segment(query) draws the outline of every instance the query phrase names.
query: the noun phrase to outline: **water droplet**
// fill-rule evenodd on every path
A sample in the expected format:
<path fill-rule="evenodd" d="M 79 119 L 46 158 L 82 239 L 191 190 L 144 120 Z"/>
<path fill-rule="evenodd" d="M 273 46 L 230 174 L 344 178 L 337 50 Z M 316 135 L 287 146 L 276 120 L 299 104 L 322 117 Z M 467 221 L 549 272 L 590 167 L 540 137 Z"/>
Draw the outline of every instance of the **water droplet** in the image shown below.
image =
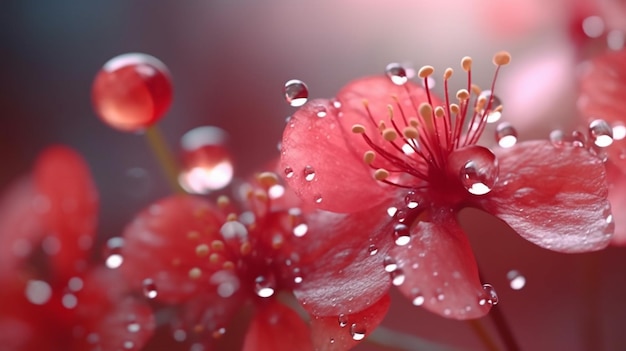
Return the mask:
<path fill-rule="evenodd" d="M 395 260 L 392 258 L 388 256 L 384 258 L 383 263 L 385 271 L 390 272 L 392 272 L 399 268 Z"/>
<path fill-rule="evenodd" d="M 418 291 L 417 291 L 414 296 L 412 300 L 412 304 L 415 306 L 422 306 L 425 301 L 425 299 L 423 295 Z"/>
<path fill-rule="evenodd" d="M 368 248 L 368 252 L 370 256 L 372 256 L 378 253 L 378 249 L 374 244 L 370 244 Z"/>
<path fill-rule="evenodd" d="M 62 301 L 61 301 L 63 306 L 68 309 L 72 309 L 76 307 L 78 303 L 78 300 L 76 296 L 72 294 L 66 294 L 62 296 Z"/>
<path fill-rule="evenodd" d="M 332 103 L 334 108 L 339 109 L 342 107 L 342 103 L 338 100 L 333 100 L 333 102 Z"/>
<path fill-rule="evenodd" d="M 128 350 L 132 349 L 133 347 L 134 349 L 134 342 L 133 342 L 129 340 L 128 340 L 123 343 L 123 347 Z"/>
<path fill-rule="evenodd" d="M 158 293 L 158 291 L 155 283 L 153 279 L 147 278 L 143 280 L 142 285 L 143 292 L 144 296 L 150 299 L 153 299 L 157 297 Z"/>
<path fill-rule="evenodd" d="M 409 243 L 411 238 L 408 226 L 407 226 L 403 224 L 397 224 L 394 226 L 394 230 L 393 235 L 396 245 L 400 246 L 404 246 L 408 244 Z"/>
<path fill-rule="evenodd" d="M 613 129 L 605 120 L 597 119 L 590 122 L 589 127 L 589 133 L 591 138 L 596 146 L 601 147 L 607 147 L 613 143 Z"/>
<path fill-rule="evenodd" d="M 303 105 L 307 102 L 309 94 L 308 88 L 305 83 L 297 79 L 293 79 L 286 82 L 284 86 L 283 92 L 286 100 L 292 107 L 298 107 Z"/>
<path fill-rule="evenodd" d="M 285 192 L 285 187 L 279 184 L 275 184 L 268 189 L 268 196 L 272 199 L 277 199 L 283 196 Z"/>
<path fill-rule="evenodd" d="M 187 338 L 187 333 L 182 329 L 176 329 L 175 331 L 174 329 L 173 336 L 174 340 L 178 341 L 179 342 L 184 342 Z"/>
<path fill-rule="evenodd" d="M 352 337 L 354 341 L 359 341 L 364 339 L 366 334 L 366 331 L 364 327 L 358 324 L 352 324 L 350 328 L 350 332 Z"/>
<path fill-rule="evenodd" d="M 513 126 L 510 123 L 504 122 L 499 124 L 496 128 L 496 141 L 500 147 L 509 148 L 515 145 L 517 141 L 517 132 Z"/>
<path fill-rule="evenodd" d="M 305 223 L 301 223 L 295 226 L 294 225 L 293 232 L 294 236 L 298 237 L 302 237 L 307 234 L 308 230 L 308 225 Z"/>
<path fill-rule="evenodd" d="M 327 116 L 327 112 L 325 107 L 321 106 L 317 106 L 315 110 L 316 110 L 316 116 L 320 118 L 323 118 Z"/>
<path fill-rule="evenodd" d="M 601 36 L 604 32 L 605 26 L 604 22 L 602 18 L 598 16 L 589 16 L 582 21 L 582 29 L 585 34 L 586 35 L 591 38 L 597 38 Z"/>
<path fill-rule="evenodd" d="M 460 178 L 463 185 L 471 194 L 478 195 L 483 195 L 489 193 L 497 182 L 499 169 L 496 157 L 489 149 L 479 146 L 474 145 L 464 149 L 469 151 L 469 159 L 460 170 Z"/>
<path fill-rule="evenodd" d="M 405 274 L 404 273 L 401 269 L 397 269 L 391 272 L 390 271 L 390 275 L 392 280 L 392 284 L 395 286 L 399 286 L 403 284 L 406 278 Z"/>
<path fill-rule="evenodd" d="M 407 215 L 407 211 L 402 210 L 398 210 L 395 215 L 394 217 L 397 221 L 402 223 L 403 222 L 406 220 L 408 213 Z"/>
<path fill-rule="evenodd" d="M 577 147 L 585 147 L 587 144 L 587 138 L 585 134 L 577 130 L 573 132 L 572 133 L 572 144 Z"/>
<path fill-rule="evenodd" d="M 287 167 L 284 169 L 284 173 L 287 179 L 288 178 L 289 178 L 293 177 L 294 173 L 293 169 L 291 167 Z"/>
<path fill-rule="evenodd" d="M 258 296 L 261 297 L 266 298 L 270 297 L 274 294 L 275 290 L 274 286 L 275 286 L 274 280 L 272 277 L 258 276 L 255 280 L 255 290 Z"/>
<path fill-rule="evenodd" d="M 305 180 L 310 182 L 311 181 L 315 178 L 316 174 L 314 169 L 312 166 L 306 165 L 303 171 L 305 179 Z"/>
<path fill-rule="evenodd" d="M 39 280 L 31 280 L 27 282 L 25 290 L 25 295 L 28 301 L 33 304 L 38 305 L 42 305 L 48 302 L 52 295 L 52 290 L 50 286 L 47 282 Z"/>
<path fill-rule="evenodd" d="M 615 51 L 618 51 L 623 49 L 626 41 L 626 32 L 625 34 L 622 30 L 616 29 L 609 31 L 606 38 L 608 48 Z"/>
<path fill-rule="evenodd" d="M 128 53 L 113 58 L 105 63 L 96 76 L 92 86 L 92 101 L 97 115 L 108 125 L 121 131 L 138 131 L 143 130 L 160 120 L 171 105 L 172 97 L 172 85 L 169 71 L 161 61 L 152 56 L 140 53 Z"/>
<path fill-rule="evenodd" d="M 526 278 L 522 275 L 521 275 L 519 271 L 515 270 L 512 270 L 507 273 L 507 278 L 509 282 L 511 289 L 516 290 L 520 290 L 525 287 L 526 282 Z"/>
<path fill-rule="evenodd" d="M 210 126 L 201 126 L 193 129 L 184 134 L 180 143 L 183 151 L 181 156 L 183 167 L 178 179 L 180 186 L 186 191 L 193 194 L 207 194 L 212 191 L 221 189 L 230 184 L 234 172 L 232 158 L 226 146 L 228 138 L 228 134 L 223 130 L 219 128 Z"/>
<path fill-rule="evenodd" d="M 388 213 L 389 217 L 393 217 L 396 213 L 397 212 L 397 208 L 392 206 L 387 208 L 387 215 Z"/>
<path fill-rule="evenodd" d="M 613 140 L 623 140 L 626 136 L 626 126 L 621 122 L 617 122 L 612 125 Z"/>
<path fill-rule="evenodd" d="M 399 85 L 404 85 L 408 80 L 408 78 L 406 70 L 403 66 L 398 63 L 391 63 L 386 66 L 385 72 L 387 76 L 394 84 Z"/>
<path fill-rule="evenodd" d="M 139 332 L 141 328 L 139 323 L 133 322 L 131 323 L 129 323 L 127 327 L 128 332 L 135 333 Z"/>
<path fill-rule="evenodd" d="M 342 328 L 346 327 L 348 323 L 348 319 L 346 315 L 342 313 L 343 314 L 339 314 L 338 318 L 339 326 Z"/>
<path fill-rule="evenodd" d="M 479 98 L 485 97 L 486 101 L 485 108 L 488 108 L 487 115 L 487 120 L 486 118 L 487 123 L 494 123 L 501 119 L 501 112 L 495 111 L 496 108 L 502 104 L 500 100 L 497 96 L 492 94 L 491 90 L 483 90 L 478 97 Z M 484 114 L 484 111 L 480 112 Z"/>
<path fill-rule="evenodd" d="M 243 224 L 238 221 L 226 221 L 220 229 L 220 233 L 225 240 L 237 240 L 241 241 L 245 240 L 248 236 L 248 230 Z"/>
<path fill-rule="evenodd" d="M 559 130 L 554 130 L 550 132 L 549 138 L 552 144 L 556 147 L 561 147 L 564 145 L 565 137 L 563 131 Z"/>
<path fill-rule="evenodd" d="M 419 199 L 417 194 L 413 191 L 409 191 L 405 197 L 405 202 L 408 208 L 413 209 L 419 206 Z"/>
<path fill-rule="evenodd" d="M 104 248 L 104 252 L 105 264 L 108 268 L 113 269 L 119 268 L 122 264 L 124 260 L 121 253 L 124 243 L 124 239 L 120 237 L 113 237 L 108 240 Z"/>
<path fill-rule="evenodd" d="M 83 280 L 81 278 L 77 277 L 71 277 L 68 282 L 68 289 L 74 292 L 80 291 L 83 288 L 84 284 Z"/>
<path fill-rule="evenodd" d="M 489 284 L 483 284 L 483 288 L 486 294 L 486 303 L 488 303 L 495 306 L 499 302 L 497 294 L 493 286 Z"/>
<path fill-rule="evenodd" d="M 316 194 L 314 197 L 314 202 L 318 204 L 322 202 L 323 200 L 322 196 L 320 195 L 322 194 Z"/>

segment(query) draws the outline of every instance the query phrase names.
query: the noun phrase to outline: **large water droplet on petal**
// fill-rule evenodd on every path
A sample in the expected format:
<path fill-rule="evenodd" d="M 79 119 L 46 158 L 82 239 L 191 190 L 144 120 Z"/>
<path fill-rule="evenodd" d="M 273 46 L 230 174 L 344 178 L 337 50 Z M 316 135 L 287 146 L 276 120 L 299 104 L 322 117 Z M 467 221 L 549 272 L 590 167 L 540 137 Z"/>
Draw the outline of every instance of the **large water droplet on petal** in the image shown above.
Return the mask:
<path fill-rule="evenodd" d="M 496 306 L 499 301 L 498 296 L 496 292 L 494 287 L 490 284 L 483 284 L 483 288 L 485 292 L 486 296 L 482 298 L 479 300 L 479 304 L 483 305 L 487 303 Z"/>
<path fill-rule="evenodd" d="M 410 241 L 411 237 L 410 236 L 409 227 L 404 224 L 396 224 L 394 227 L 393 237 L 395 242 L 397 246 L 403 246 L 407 245 Z"/>
<path fill-rule="evenodd" d="M 231 182 L 234 172 L 233 167 L 232 158 L 226 146 L 228 138 L 228 134 L 220 128 L 209 126 L 203 126 L 191 130 L 184 134 L 181 140 L 183 166 L 183 170 L 179 176 L 179 182 L 182 188 L 190 193 L 197 194 L 207 194 L 211 191 L 220 189 L 226 186 Z"/>
<path fill-rule="evenodd" d="M 255 290 L 256 294 L 260 297 L 267 298 L 272 296 L 275 292 L 275 282 L 273 277 L 269 276 L 258 276 L 255 280 Z"/>
<path fill-rule="evenodd" d="M 461 182 L 468 192 L 475 195 L 483 195 L 488 193 L 492 190 L 496 183 L 498 178 L 499 168 L 496 156 L 488 149 L 481 146 L 473 145 L 462 149 L 457 150 L 450 156 L 455 158 L 457 162 L 459 161 L 464 162 L 460 168 L 459 175 Z"/>
<path fill-rule="evenodd" d="M 116 57 L 106 62 L 95 78 L 92 88 L 92 100 L 96 113 L 105 123 L 114 128 L 124 131 L 139 131 L 147 128 L 161 119 L 171 104 L 172 98 L 172 87 L 170 74 L 166 66 L 157 58 L 141 53 L 128 53 Z"/>
<path fill-rule="evenodd" d="M 517 141 L 517 132 L 513 126 L 510 123 L 504 122 L 499 124 L 496 128 L 496 140 L 499 146 L 504 148 L 508 148 L 514 146 Z"/>
<path fill-rule="evenodd" d="M 596 146 L 601 147 L 607 147 L 613 143 L 613 130 L 611 126 L 605 121 L 600 119 L 596 119 L 589 123 L 589 133 L 591 138 Z"/>
<path fill-rule="evenodd" d="M 350 332 L 352 337 L 354 341 L 359 341 L 364 339 L 366 334 L 366 331 L 365 327 L 364 327 L 359 324 L 352 324 L 350 328 Z"/>
<path fill-rule="evenodd" d="M 515 270 L 512 270 L 507 273 L 507 278 L 509 282 L 511 289 L 516 290 L 520 290 L 525 286 L 526 282 L 526 278 L 522 275 L 521 275 L 519 271 Z"/>
<path fill-rule="evenodd" d="M 385 271 L 390 272 L 392 272 L 399 268 L 395 260 L 392 258 L 388 256 L 384 258 L 383 263 Z"/>
<path fill-rule="evenodd" d="M 307 102 L 309 94 L 308 88 L 305 83 L 297 79 L 293 79 L 286 82 L 284 86 L 283 92 L 286 100 L 292 107 L 298 107 L 303 105 Z"/>
<path fill-rule="evenodd" d="M 556 147 L 562 147 L 564 144 L 565 140 L 565 136 L 562 130 L 554 130 L 550 132 L 549 138 L 552 144 Z"/>
<path fill-rule="evenodd" d="M 394 84 L 399 85 L 404 85 L 408 80 L 408 78 L 406 70 L 403 66 L 398 63 L 391 63 L 386 66 L 385 72 L 387 76 Z"/>
<path fill-rule="evenodd" d="M 124 259 L 121 253 L 124 243 L 124 239 L 120 237 L 114 237 L 107 240 L 104 249 L 104 254 L 105 264 L 108 268 L 113 269 L 119 268 L 123 264 Z"/>
<path fill-rule="evenodd" d="M 392 284 L 395 286 L 399 286 L 403 284 L 406 278 L 405 274 L 404 273 L 401 269 L 397 269 L 391 272 L 390 271 L 390 275 L 392 280 Z"/>
<path fill-rule="evenodd" d="M 314 169 L 312 166 L 308 165 L 304 168 L 303 172 L 305 180 L 310 182 L 311 181 L 315 178 L 316 174 Z"/>
<path fill-rule="evenodd" d="M 157 297 L 158 293 L 156 285 L 153 279 L 147 278 L 143 280 L 142 285 L 143 292 L 144 296 L 150 299 L 153 299 Z"/>

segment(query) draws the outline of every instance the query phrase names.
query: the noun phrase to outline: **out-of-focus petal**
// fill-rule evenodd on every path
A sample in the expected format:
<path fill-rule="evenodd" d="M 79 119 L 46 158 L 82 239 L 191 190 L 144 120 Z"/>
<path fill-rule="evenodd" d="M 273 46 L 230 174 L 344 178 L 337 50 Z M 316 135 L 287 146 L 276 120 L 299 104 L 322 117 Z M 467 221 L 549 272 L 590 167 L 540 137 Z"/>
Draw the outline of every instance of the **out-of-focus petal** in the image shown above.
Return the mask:
<path fill-rule="evenodd" d="M 608 197 L 611 204 L 613 214 L 615 222 L 615 231 L 611 243 L 613 245 L 622 246 L 626 246 L 626 174 L 622 173 L 622 171 L 610 163 L 607 163 L 607 177 L 609 184 L 609 193 Z"/>
<path fill-rule="evenodd" d="M 243 351 L 291 351 L 295 350 L 312 351 L 311 337 L 309 328 L 296 312 L 276 301 L 272 301 L 266 305 L 261 307 L 254 317 L 245 337 Z"/>
<path fill-rule="evenodd" d="M 36 201 L 38 202 L 36 209 L 43 219 L 45 228 L 50 234 L 44 241 L 44 249 L 52 258 L 52 263 L 57 273 L 61 279 L 67 279 L 80 270 L 81 262 L 85 260 L 93 242 L 96 228 L 98 211 L 98 194 L 89 169 L 83 158 L 70 148 L 63 146 L 52 146 L 43 151 L 37 160 L 34 169 L 34 182 L 39 196 Z"/>
<path fill-rule="evenodd" d="M 360 312 L 351 314 L 344 314 L 337 316 L 317 317 L 313 317 L 311 323 L 311 332 L 315 351 L 328 351 L 347 350 L 352 348 L 374 331 L 384 318 L 389 308 L 390 302 L 389 295 L 385 295 L 366 309 Z"/>
<path fill-rule="evenodd" d="M 412 239 L 408 245 L 394 247 L 389 254 L 398 268 L 390 273 L 399 289 L 414 305 L 423 307 L 446 318 L 465 319 L 481 317 L 489 311 L 491 306 L 481 283 L 475 259 L 466 235 L 460 226 L 452 210 L 441 208 L 434 208 L 427 210 L 411 229 Z"/>
<path fill-rule="evenodd" d="M 605 168 L 601 160 L 586 149 L 567 145 L 556 147 L 547 141 L 534 141 L 521 143 L 510 149 L 498 149 L 497 154 L 500 166 L 500 176 L 497 185 L 489 195 L 476 201 L 478 206 L 503 220 L 524 238 L 542 247 L 556 251 L 569 253 L 590 251 L 602 249 L 609 244 L 614 228 L 609 202 Z"/>
<path fill-rule="evenodd" d="M 172 196 L 155 203 L 139 214 L 124 231 L 124 243 L 122 254 L 124 261 L 121 268 L 130 285 L 140 291 L 150 285 L 149 289 L 154 290 L 156 300 L 171 303 L 177 303 L 199 293 L 215 292 L 216 286 L 211 282 L 216 272 L 225 272 L 225 278 L 237 278 L 222 270 L 222 266 L 231 256 L 220 235 L 220 229 L 224 219 L 212 204 L 199 198 L 188 196 Z"/>

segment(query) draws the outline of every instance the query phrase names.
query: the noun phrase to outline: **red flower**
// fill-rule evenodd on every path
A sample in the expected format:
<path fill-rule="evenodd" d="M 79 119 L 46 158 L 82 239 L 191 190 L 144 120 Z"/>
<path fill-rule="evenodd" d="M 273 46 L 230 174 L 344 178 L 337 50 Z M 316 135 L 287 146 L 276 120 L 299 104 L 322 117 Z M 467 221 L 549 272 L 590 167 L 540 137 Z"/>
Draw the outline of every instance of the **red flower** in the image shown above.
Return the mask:
<path fill-rule="evenodd" d="M 623 107 L 626 96 L 626 50 L 616 51 L 611 51 L 596 57 L 586 64 L 584 74 L 581 80 L 581 89 L 578 104 L 584 119 L 589 123 L 601 119 L 607 122 L 598 127 L 590 126 L 590 133 L 602 136 L 609 136 L 614 141 L 605 149 L 608 156 L 607 168 L 609 183 L 609 199 L 614 209 L 614 213 L 617 217 L 613 243 L 619 245 L 626 245 L 626 219 L 623 215 L 626 210 L 626 203 L 624 199 L 624 190 L 626 186 L 626 115 Z"/>
<path fill-rule="evenodd" d="M 94 239 L 98 205 L 97 194 L 88 169 L 82 158 L 69 148 L 56 146 L 47 149 L 37 160 L 33 174 L 12 186 L 0 203 L 0 299 L 6 302 L 0 312 L 0 344 L 12 350 L 56 349 L 61 350 L 138 350 L 152 334 L 152 315 L 149 307 L 131 297 L 115 272 L 93 266 L 88 260 Z"/>
<path fill-rule="evenodd" d="M 389 305 L 389 297 L 380 295 L 375 299 L 362 296 L 359 310 L 346 310 L 344 316 L 335 311 L 317 310 L 315 306 L 328 304 L 326 293 L 340 290 L 332 273 L 336 263 L 343 267 L 353 255 L 343 255 L 334 262 L 326 261 L 322 267 L 318 266 L 319 257 L 335 251 L 336 233 L 346 232 L 348 227 L 365 230 L 364 225 L 340 215 L 312 210 L 301 206 L 299 199 L 284 188 L 274 173 L 262 173 L 252 185 L 242 185 L 244 211 L 238 211 L 235 204 L 223 197 L 218 200 L 219 207 L 201 198 L 181 195 L 168 197 L 153 204 L 137 216 L 124 232 L 123 263 L 121 267 L 128 281 L 168 310 L 174 310 L 174 318 L 167 320 L 171 328 L 183 331 L 179 340 L 203 345 L 208 348 L 226 331 L 235 314 L 249 302 L 256 310 L 243 342 L 242 350 L 344 350 L 353 346 L 380 323 Z M 310 328 L 297 312 L 285 305 L 292 290 L 307 311 L 313 311 Z M 317 290 L 315 298 L 307 299 L 310 290 Z"/>
<path fill-rule="evenodd" d="M 444 103 L 440 102 L 428 89 L 428 78 L 433 72 L 432 66 L 423 67 L 418 73 L 427 89 L 409 83 L 401 67 L 388 67 L 388 77 L 373 77 L 356 80 L 342 89 L 334 100 L 312 100 L 294 114 L 284 131 L 281 163 L 289 183 L 304 201 L 325 210 L 350 213 L 364 212 L 377 223 L 364 231 L 341 232 L 336 234 L 351 243 L 342 243 L 344 256 L 364 255 L 364 246 L 378 253 L 367 259 L 353 261 L 342 271 L 350 271 L 350 276 L 341 277 L 337 272 L 330 272 L 342 290 L 310 294 L 311 299 L 323 296 L 341 305 L 347 296 L 367 296 L 373 300 L 385 293 L 390 279 L 379 282 L 383 268 L 407 298 L 431 311 L 450 318 L 463 319 L 480 317 L 490 310 L 491 289 L 483 289 L 470 245 L 456 218 L 457 211 L 468 206 L 479 208 L 500 218 L 528 240 L 542 247 L 561 252 L 581 252 L 601 249 L 608 244 L 613 228 L 602 161 L 585 149 L 568 144 L 557 147 L 546 141 L 529 141 L 507 148 L 490 149 L 476 144 L 485 129 L 488 114 L 499 111 L 486 91 L 481 94 L 471 84 L 471 59 L 464 58 L 461 65 L 468 74 L 468 86 L 456 94 L 458 102 L 453 104 L 448 95 L 448 81 L 453 71 L 449 68 L 444 75 Z M 509 54 L 501 53 L 493 59 L 498 67 L 509 62 Z M 333 305 L 326 304 L 325 313 L 333 312 Z M 352 277 L 361 277 L 358 285 L 350 282 Z M 473 94 L 480 94 L 475 103 L 470 99 Z"/>

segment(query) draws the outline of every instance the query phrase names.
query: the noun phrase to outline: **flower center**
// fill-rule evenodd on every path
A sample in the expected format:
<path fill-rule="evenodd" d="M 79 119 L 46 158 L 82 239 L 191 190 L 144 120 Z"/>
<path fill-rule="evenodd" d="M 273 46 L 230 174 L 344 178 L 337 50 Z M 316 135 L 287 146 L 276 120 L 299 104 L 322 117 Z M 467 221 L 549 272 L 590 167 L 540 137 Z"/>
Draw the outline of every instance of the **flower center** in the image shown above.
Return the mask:
<path fill-rule="evenodd" d="M 481 91 L 471 80 L 472 58 L 464 57 L 461 62 L 461 67 L 467 74 L 467 88 L 457 90 L 455 103 L 451 102 L 448 85 L 448 81 L 454 72 L 450 67 L 444 71 L 444 105 L 435 106 L 430 87 L 434 68 L 430 66 L 423 66 L 417 74 L 423 81 L 427 101 L 418 104 L 406 83 L 408 79 L 405 70 L 397 65 L 388 65 L 387 73 L 393 83 L 405 86 L 409 97 L 411 110 L 401 104 L 398 98 L 394 97 L 395 105 L 388 105 L 388 121 L 380 120 L 377 124 L 370 110 L 368 100 L 363 102 L 366 113 L 374 126 L 378 126 L 378 131 L 383 138 L 372 136 L 361 123 L 353 125 L 352 132 L 361 135 L 371 149 L 364 153 L 364 162 L 372 168 L 375 179 L 390 185 L 411 189 L 439 187 L 450 188 L 450 179 L 463 185 L 468 192 L 475 195 L 482 195 L 488 193 L 496 182 L 498 169 L 496 157 L 489 149 L 476 145 L 487 124 L 498 120 L 502 111 L 502 107 L 493 92 L 500 67 L 509 63 L 511 56 L 506 52 L 499 52 L 493 59 L 496 69 L 490 90 Z"/>

